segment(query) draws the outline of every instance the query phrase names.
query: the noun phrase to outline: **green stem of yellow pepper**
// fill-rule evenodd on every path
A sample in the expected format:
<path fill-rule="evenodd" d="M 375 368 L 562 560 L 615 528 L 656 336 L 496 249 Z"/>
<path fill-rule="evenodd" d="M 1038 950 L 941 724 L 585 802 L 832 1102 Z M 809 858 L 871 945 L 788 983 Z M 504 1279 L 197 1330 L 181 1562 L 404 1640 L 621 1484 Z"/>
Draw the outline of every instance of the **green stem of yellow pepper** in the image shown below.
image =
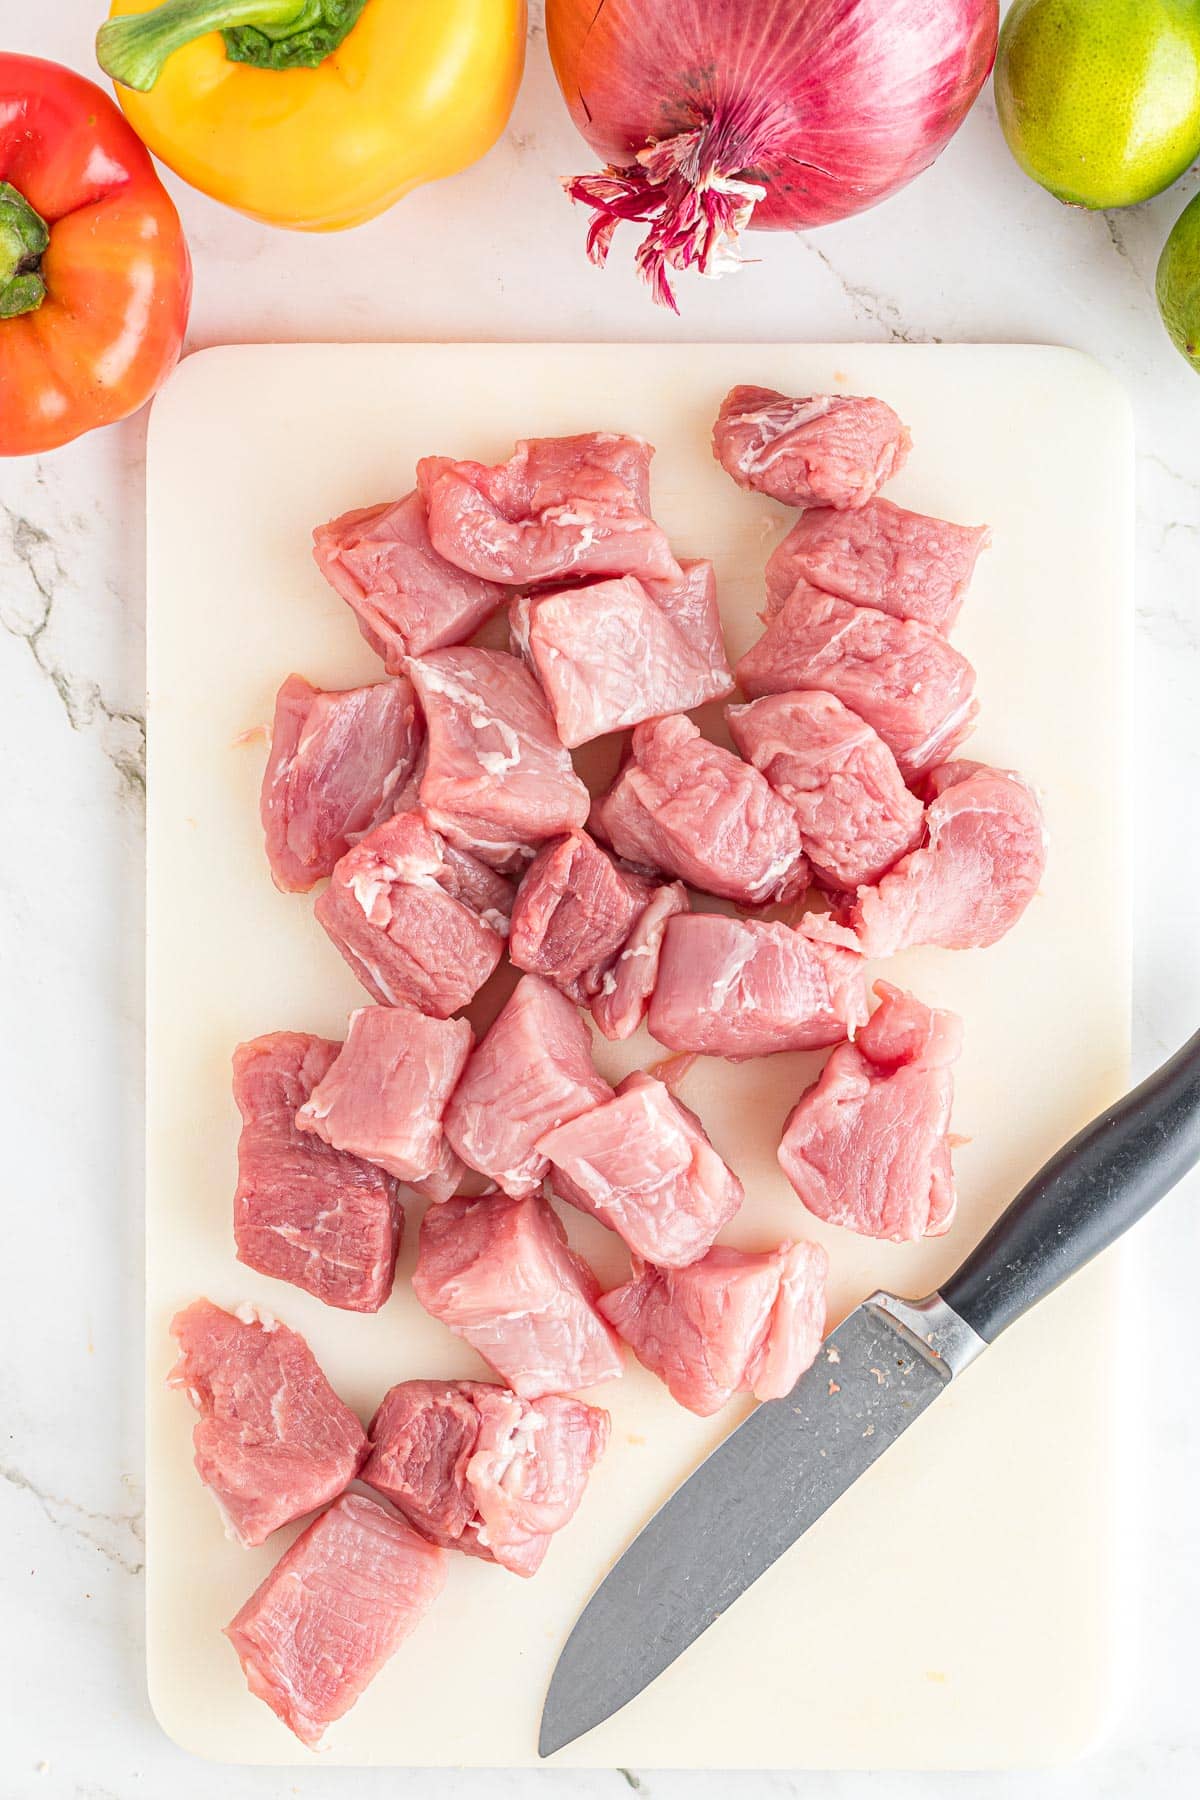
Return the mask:
<path fill-rule="evenodd" d="M 367 0 L 165 0 L 145 13 L 125 15 L 107 21 L 96 35 L 96 54 L 101 67 L 115 82 L 144 92 L 153 87 L 168 56 L 196 38 L 220 30 L 228 58 L 270 69 L 316 67 L 337 48 L 356 22 Z"/>
<path fill-rule="evenodd" d="M 0 321 L 35 310 L 45 297 L 46 289 L 40 270 L 40 259 L 49 242 L 49 233 L 44 221 L 12 184 L 0 181 Z"/>

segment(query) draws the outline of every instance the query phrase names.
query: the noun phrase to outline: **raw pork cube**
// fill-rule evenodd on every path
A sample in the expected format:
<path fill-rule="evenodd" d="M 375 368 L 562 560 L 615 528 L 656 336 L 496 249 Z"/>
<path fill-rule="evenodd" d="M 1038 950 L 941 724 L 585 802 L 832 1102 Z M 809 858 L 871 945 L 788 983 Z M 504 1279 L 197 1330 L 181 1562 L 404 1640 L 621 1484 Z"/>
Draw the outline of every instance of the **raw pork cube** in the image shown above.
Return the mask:
<path fill-rule="evenodd" d="M 354 612 L 362 635 L 383 659 L 389 673 L 401 673 L 407 657 L 465 641 L 500 607 L 506 595 L 503 585 L 470 574 L 438 554 L 430 540 L 424 502 L 415 490 L 398 501 L 349 512 L 314 531 L 314 557 L 323 574 Z"/>
<path fill-rule="evenodd" d="M 650 511 L 649 482 L 654 448 L 644 436 L 611 432 L 590 432 L 577 434 L 519 440 L 507 467 L 520 490 L 536 508 L 565 503 L 584 486 L 596 495 L 616 497 L 620 483 L 644 514 Z"/>
<path fill-rule="evenodd" d="M 664 934 L 672 917 L 689 911 L 689 897 L 682 882 L 656 887 L 616 960 L 606 972 L 600 990 L 591 1003 L 592 1016 L 599 1030 L 611 1040 L 629 1038 L 643 1022 L 657 981 Z"/>
<path fill-rule="evenodd" d="M 461 568 L 486 580 L 521 586 L 585 575 L 633 575 L 676 581 L 682 575 L 663 532 L 648 515 L 648 469 L 652 448 L 642 439 L 597 433 L 557 439 L 522 440 L 507 463 L 494 467 L 440 457 L 424 458 L 418 465 L 418 481 L 427 506 L 430 534 L 437 551 Z"/>
<path fill-rule="evenodd" d="M 601 1297 L 600 1308 L 643 1364 L 663 1380 L 677 1402 L 703 1417 L 713 1415 L 737 1392 L 752 1392 L 760 1402 L 785 1397 L 814 1360 L 824 1335 L 828 1257 L 816 1244 L 784 1242 L 775 1251 L 753 1254 L 718 1246 L 683 1270 L 655 1268 L 635 1257 L 633 1280 Z"/>
<path fill-rule="evenodd" d="M 853 943 L 867 956 L 882 958 L 921 944 L 953 949 L 984 947 L 998 941 L 1019 920 L 1040 885 L 1048 847 L 1039 801 L 1024 781 L 1013 773 L 961 760 L 932 770 L 926 787 L 933 797 L 926 813 L 926 843 L 902 859 L 876 886 L 862 888 L 849 912 L 849 928 L 824 920 L 811 922 L 830 942 Z"/>
<path fill-rule="evenodd" d="M 689 709 L 729 693 L 734 684 L 722 651 L 719 668 L 702 655 L 635 577 L 628 576 L 538 595 L 517 604 L 517 634 L 546 692 L 562 742 L 571 748 L 648 719 Z"/>
<path fill-rule="evenodd" d="M 589 1030 L 573 1005 L 542 978 L 526 974 L 472 1055 L 448 1106 L 443 1124 L 448 1140 L 464 1162 L 488 1177 L 507 1193 L 518 1198 L 537 1189 L 549 1165 L 535 1147 L 545 1131 L 612 1097 L 612 1090 L 593 1067 Z"/>
<path fill-rule="evenodd" d="M 538 1146 L 551 1162 L 550 1184 L 554 1193 L 614 1229 L 636 1254 L 666 1266 L 681 1267 L 702 1257 L 745 1199 L 742 1184 L 714 1150 L 698 1118 L 672 1095 L 663 1082 L 638 1070 L 619 1085 L 612 1100 L 545 1134 Z"/>
<path fill-rule="evenodd" d="M 405 1521 L 364 1495 L 346 1494 L 303 1531 L 225 1630 L 241 1662 L 248 1686 L 304 1744 L 315 1749 L 328 1726 L 348 1712 L 401 1643 L 419 1623 L 443 1586 L 448 1560 L 444 1551 L 428 1543 Z"/>
<path fill-rule="evenodd" d="M 733 388 L 722 403 L 713 431 L 713 453 L 737 484 L 795 507 L 823 505 L 839 509 L 863 507 L 904 464 L 912 441 L 894 410 L 876 398 L 831 395 L 791 398 L 769 389 L 744 385 Z"/>
<path fill-rule="evenodd" d="M 914 780 L 942 759 L 968 735 L 977 713 L 974 670 L 965 658 L 928 627 L 829 596 L 801 581 L 758 641 L 737 665 L 738 680 L 747 697 L 816 688 L 831 693 L 870 725 L 892 751 L 906 780 Z"/>
<path fill-rule="evenodd" d="M 809 876 L 794 816 L 761 776 L 729 751 L 705 740 L 689 718 L 677 716 L 637 726 L 632 734 L 632 756 L 607 794 L 593 806 L 592 825 L 622 857 L 671 874 L 702 890 L 748 906 L 795 898 L 806 892 Z"/>
<path fill-rule="evenodd" d="M 420 491 L 427 496 L 438 479 L 450 470 L 465 469 L 482 482 L 485 490 L 507 504 L 542 508 L 564 504 L 584 487 L 595 497 L 614 506 L 632 501 L 644 513 L 650 513 L 649 483 L 654 447 L 643 437 L 616 433 L 596 432 L 520 440 L 506 463 L 489 467 L 473 462 L 462 463 L 448 457 L 432 456 L 420 460 L 417 472 Z"/>
<path fill-rule="evenodd" d="M 773 553 L 766 566 L 767 616 L 777 613 L 800 578 L 830 594 L 947 632 L 956 620 L 979 554 L 990 541 L 987 527 L 967 527 L 904 509 L 877 497 L 854 512 L 819 507 L 807 510 Z"/>
<path fill-rule="evenodd" d="M 480 1418 L 479 1397 L 485 1390 L 504 1394 L 507 1390 L 483 1382 L 410 1380 L 390 1388 L 369 1426 L 369 1454 L 361 1478 L 388 1499 L 432 1543 L 474 1551 L 477 1543 L 471 1528 L 476 1515 L 473 1496 L 467 1491 L 466 1470 L 478 1438 Z"/>
<path fill-rule="evenodd" d="M 421 1228 L 418 1261 L 413 1277 L 414 1292 L 425 1309 L 466 1340 L 523 1400 L 589 1387 L 620 1376 L 623 1366 L 617 1338 L 595 1310 L 600 1286 L 585 1261 L 568 1248 L 565 1231 L 548 1203 L 535 1194 L 516 1199 L 495 1193 L 476 1198 L 459 1196 L 427 1211 Z"/>
<path fill-rule="evenodd" d="M 602 989 L 604 979 L 654 892 L 649 881 L 625 871 L 586 832 L 578 831 L 543 848 L 528 869 L 518 889 L 513 909 L 509 942 L 510 959 L 519 968 L 542 975 L 573 1000 L 584 1005 Z"/>
<path fill-rule="evenodd" d="M 359 1312 L 376 1312 L 390 1294 L 404 1218 L 395 1181 L 374 1165 L 329 1146 L 313 1134 L 297 1129 L 296 1115 L 333 1064 L 341 1045 L 306 1033 L 278 1032 L 241 1044 L 233 1054 L 234 1094 L 243 1122 L 238 1148 L 239 1179 L 233 1208 L 237 1260 L 261 1273 L 296 1285 L 330 1305 Z"/>
<path fill-rule="evenodd" d="M 347 1040 L 329 1071 L 297 1114 L 298 1129 L 314 1132 L 329 1145 L 371 1161 L 439 1202 L 456 1190 L 464 1170 L 444 1137 L 442 1121 L 446 1106 L 475 1042 L 467 1021 L 430 1018 L 408 1006 L 362 1008 L 351 1015 Z"/>
<path fill-rule="evenodd" d="M 451 841 L 496 868 L 509 869 L 527 860 L 534 846 L 586 822 L 590 798 L 555 730 L 554 723 L 537 681 L 518 659 L 502 651 L 462 647 L 437 653 L 411 663 L 408 669 L 425 711 L 428 736 L 427 761 L 420 785 L 420 798 L 432 824 Z"/>
<path fill-rule="evenodd" d="M 717 598 L 715 571 L 711 562 L 704 559 L 681 559 L 682 581 L 647 580 L 643 585 L 653 601 L 665 612 L 697 655 L 710 677 L 710 691 L 704 695 L 706 700 L 723 697 L 734 685 L 726 655 L 722 623 Z"/>
<path fill-rule="evenodd" d="M 201 1416 L 192 1431 L 196 1470 L 216 1501 L 230 1536 L 245 1547 L 259 1545 L 275 1530 L 337 1497 L 355 1476 L 367 1453 L 367 1440 L 358 1419 L 333 1391 L 303 1337 L 268 1316 L 242 1306 L 234 1315 L 201 1298 L 176 1315 L 170 1326 L 181 1352 L 167 1385 L 184 1390 Z"/>
<path fill-rule="evenodd" d="M 836 890 L 851 890 L 876 880 L 920 840 L 925 823 L 920 801 L 907 789 L 892 752 L 873 729 L 832 694 L 815 690 L 767 695 L 746 706 L 727 708 L 726 715 L 732 736 L 743 757 L 759 770 L 796 816 L 804 851 L 821 886 Z"/>
<path fill-rule="evenodd" d="M 315 915 L 371 997 L 385 1007 L 407 1003 L 437 1018 L 446 1018 L 469 1002 L 495 969 L 502 955 L 512 901 L 512 887 L 491 869 L 445 843 L 420 812 L 412 810 L 385 822 L 338 862 L 329 886 L 316 900 Z"/>
<path fill-rule="evenodd" d="M 609 1435 L 609 1414 L 576 1400 L 548 1394 L 533 1404 L 494 1384 L 465 1381 L 439 1382 L 414 1380 L 391 1388 L 370 1424 L 371 1452 L 361 1478 L 389 1498 L 430 1541 L 488 1559 L 525 1577 L 537 1572 L 553 1534 L 571 1520 L 582 1498 L 590 1471 L 602 1453 Z"/>
<path fill-rule="evenodd" d="M 352 690 L 321 692 L 299 675 L 291 675 L 277 694 L 270 752 L 262 784 L 260 808 L 273 880 L 282 891 L 303 892 L 327 875 L 350 846 L 395 810 L 415 769 L 424 734 L 411 683 L 402 678 Z"/>
<path fill-rule="evenodd" d="M 953 1091 L 951 1067 L 961 1051 L 961 1021 L 952 1013 L 933 1010 L 885 982 L 874 987 L 881 1004 L 854 1042 L 836 1048 L 816 1084 L 803 1094 L 786 1122 L 778 1154 L 782 1169 L 806 1207 L 817 1217 L 874 1238 L 905 1242 L 946 1232 L 956 1205 L 949 1130 Z"/>
<path fill-rule="evenodd" d="M 853 950 L 810 940 L 804 931 L 783 924 L 733 918 L 722 915 L 690 913 L 668 922 L 648 1019 L 649 1031 L 659 1042 L 678 1052 L 722 1056 L 735 1061 L 781 1051 L 811 1050 L 842 1041 L 868 1016 L 862 957 Z"/>

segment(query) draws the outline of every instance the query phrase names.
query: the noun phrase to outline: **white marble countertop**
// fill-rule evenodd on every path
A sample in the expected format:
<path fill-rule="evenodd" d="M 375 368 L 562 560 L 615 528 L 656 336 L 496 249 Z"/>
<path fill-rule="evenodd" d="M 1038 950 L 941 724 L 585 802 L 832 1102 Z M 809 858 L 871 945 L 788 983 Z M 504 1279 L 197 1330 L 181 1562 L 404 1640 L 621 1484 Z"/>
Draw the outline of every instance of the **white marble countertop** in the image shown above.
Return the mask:
<path fill-rule="evenodd" d="M 141 1221 L 142 492 L 144 416 L 45 459 L 0 465 L 0 716 L 5 812 L 0 878 L 1 1083 L 6 1103 L 4 1297 L 0 1320 L 0 1797 L 22 1800 L 207 1800 L 218 1783 L 227 1800 L 302 1793 L 337 1800 L 403 1794 L 482 1800 L 520 1794 L 619 1796 L 631 1789 L 665 1800 L 794 1794 L 832 1800 L 966 1800 L 1170 1800 L 1192 1789 L 1199 1746 L 1195 1622 L 1200 1600 L 1195 1524 L 1200 1448 L 1188 1377 L 1200 1182 L 1194 1177 L 1137 1236 L 1141 1291 L 1119 1339 L 1095 1352 L 1141 1358 L 1139 1427 L 1130 1450 L 1144 1466 L 1138 1515 L 1126 1546 L 1129 1653 L 1122 1703 L 1106 1742 L 1082 1765 L 1038 1775 L 439 1774 L 214 1770 L 183 1755 L 161 1736 L 144 1699 L 141 1643 Z M 583 219 L 567 208 L 553 177 L 590 166 L 551 81 L 535 4 L 528 78 L 506 136 L 481 166 L 409 200 L 356 234 L 306 239 L 258 227 L 173 183 L 194 251 L 197 283 L 189 347 L 247 339 L 510 338 L 1008 340 L 1072 344 L 1095 355 L 1123 381 L 1134 400 L 1139 444 L 1135 857 L 1137 870 L 1135 1059 L 1143 1073 L 1194 1029 L 1200 1012 L 1197 895 L 1200 891 L 1200 388 L 1161 332 L 1151 292 L 1158 247 L 1197 178 L 1136 212 L 1101 217 L 1067 212 L 1021 176 L 1002 145 L 989 91 L 936 168 L 883 209 L 805 239 L 755 238 L 761 263 L 720 284 L 684 283 L 682 323 L 651 307 L 622 254 L 600 275 L 582 256 Z M 0 1 L 0 42 L 87 69 L 100 0 Z"/>

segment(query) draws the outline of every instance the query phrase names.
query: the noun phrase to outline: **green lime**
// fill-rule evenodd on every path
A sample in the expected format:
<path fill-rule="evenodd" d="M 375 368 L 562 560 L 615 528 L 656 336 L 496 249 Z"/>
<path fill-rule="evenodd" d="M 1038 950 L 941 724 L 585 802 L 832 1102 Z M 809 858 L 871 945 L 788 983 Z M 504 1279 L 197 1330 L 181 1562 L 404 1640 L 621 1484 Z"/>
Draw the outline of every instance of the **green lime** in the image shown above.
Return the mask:
<path fill-rule="evenodd" d="M 1193 368 L 1200 372 L 1200 193 L 1184 209 L 1167 239 L 1157 268 L 1156 291 L 1160 311 L 1167 330 L 1176 346 Z"/>
<path fill-rule="evenodd" d="M 1062 201 L 1095 209 L 1133 205 L 1167 188 L 1200 155 L 1200 0 L 1015 0 L 1001 30 L 995 73 L 995 92 L 1000 122 L 1013 156 L 1026 172 Z"/>

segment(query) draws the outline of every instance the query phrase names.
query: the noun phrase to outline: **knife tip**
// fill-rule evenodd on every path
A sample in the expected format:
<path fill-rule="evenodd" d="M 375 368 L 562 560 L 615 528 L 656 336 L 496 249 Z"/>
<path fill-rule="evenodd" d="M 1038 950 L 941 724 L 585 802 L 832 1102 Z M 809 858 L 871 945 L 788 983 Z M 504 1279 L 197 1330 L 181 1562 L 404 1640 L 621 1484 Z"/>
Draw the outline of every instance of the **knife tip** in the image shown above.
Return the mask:
<path fill-rule="evenodd" d="M 541 1720 L 538 1742 L 538 1759 L 545 1759 L 551 1756 L 574 1740 L 578 1733 L 568 1729 L 564 1730 L 560 1724 L 554 1722 L 546 1711 Z"/>

